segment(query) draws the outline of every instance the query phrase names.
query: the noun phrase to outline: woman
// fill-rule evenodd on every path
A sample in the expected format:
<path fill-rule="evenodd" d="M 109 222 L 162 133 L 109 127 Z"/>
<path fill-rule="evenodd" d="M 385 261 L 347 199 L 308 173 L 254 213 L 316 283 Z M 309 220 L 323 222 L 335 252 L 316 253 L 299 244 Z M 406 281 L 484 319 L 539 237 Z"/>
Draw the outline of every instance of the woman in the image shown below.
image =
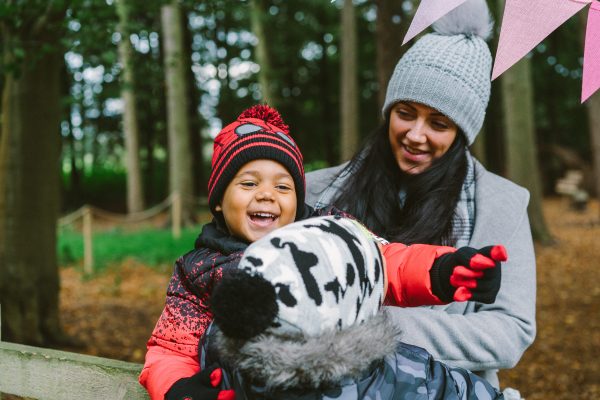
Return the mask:
<path fill-rule="evenodd" d="M 494 304 L 470 302 L 419 308 L 387 308 L 389 312 L 403 329 L 405 342 L 425 348 L 436 358 L 451 365 L 475 371 L 498 387 L 497 370 L 514 367 L 535 336 L 535 259 L 527 212 L 529 195 L 526 190 L 486 170 L 470 153 L 467 146 L 471 145 L 482 126 L 490 93 L 491 56 L 485 40 L 491 28 L 489 13 L 484 0 L 469 0 L 435 24 L 435 32 L 423 36 L 399 61 L 388 84 L 383 114 L 386 122 L 370 136 L 365 147 L 347 164 L 307 174 L 307 204 L 319 207 L 332 204 L 355 216 L 376 233 L 391 241 L 481 247 L 489 243 L 502 243 L 507 249 L 509 260 L 502 266 L 502 286 Z"/>

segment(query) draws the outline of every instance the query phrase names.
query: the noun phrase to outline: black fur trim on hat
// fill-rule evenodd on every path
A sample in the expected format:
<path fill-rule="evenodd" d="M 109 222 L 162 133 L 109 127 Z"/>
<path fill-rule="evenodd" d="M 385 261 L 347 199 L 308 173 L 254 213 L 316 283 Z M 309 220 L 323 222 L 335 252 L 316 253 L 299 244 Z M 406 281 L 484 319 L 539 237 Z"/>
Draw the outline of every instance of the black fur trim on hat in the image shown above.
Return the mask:
<path fill-rule="evenodd" d="M 272 284 L 259 275 L 251 275 L 240 270 L 236 270 L 224 275 L 221 281 L 216 286 L 211 297 L 211 306 L 214 316 L 214 320 L 224 335 L 231 338 L 247 340 L 263 332 L 272 325 L 278 311 L 275 289 Z"/>

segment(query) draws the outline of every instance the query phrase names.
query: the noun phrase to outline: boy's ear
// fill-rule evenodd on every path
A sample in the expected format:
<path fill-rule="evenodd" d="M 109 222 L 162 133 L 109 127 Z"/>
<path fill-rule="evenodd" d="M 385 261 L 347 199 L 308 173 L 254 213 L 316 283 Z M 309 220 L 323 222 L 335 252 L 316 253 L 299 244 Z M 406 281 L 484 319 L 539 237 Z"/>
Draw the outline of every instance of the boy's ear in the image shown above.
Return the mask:
<path fill-rule="evenodd" d="M 215 211 L 220 212 L 222 212 L 222 207 L 220 203 L 218 203 L 215 207 Z"/>

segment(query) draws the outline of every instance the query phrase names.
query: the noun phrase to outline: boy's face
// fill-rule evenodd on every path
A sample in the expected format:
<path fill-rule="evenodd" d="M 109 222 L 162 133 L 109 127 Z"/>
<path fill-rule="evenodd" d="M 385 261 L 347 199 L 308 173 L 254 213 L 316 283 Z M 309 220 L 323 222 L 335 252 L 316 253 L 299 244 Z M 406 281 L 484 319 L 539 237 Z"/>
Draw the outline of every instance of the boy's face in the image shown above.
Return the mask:
<path fill-rule="evenodd" d="M 250 243 L 256 241 L 272 231 L 293 222 L 296 216 L 297 200 L 295 187 L 293 179 L 288 170 L 276 161 L 265 159 L 258 159 L 243 165 L 227 187 L 221 201 L 215 209 L 223 213 L 224 219 L 230 234 Z"/>

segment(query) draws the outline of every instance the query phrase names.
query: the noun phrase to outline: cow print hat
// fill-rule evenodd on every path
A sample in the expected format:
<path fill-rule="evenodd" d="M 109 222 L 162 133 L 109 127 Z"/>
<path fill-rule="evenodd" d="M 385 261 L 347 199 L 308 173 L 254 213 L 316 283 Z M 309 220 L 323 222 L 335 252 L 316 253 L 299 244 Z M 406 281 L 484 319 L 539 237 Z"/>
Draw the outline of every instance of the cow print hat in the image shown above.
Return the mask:
<path fill-rule="evenodd" d="M 384 282 L 382 257 L 374 237 L 359 223 L 350 219 L 333 216 L 313 218 L 296 222 L 276 230 L 250 245 L 245 252 L 237 270 L 225 275 L 214 290 L 211 301 L 215 322 L 226 337 L 246 340 L 264 332 L 279 335 L 301 334 L 313 336 L 332 330 L 340 330 L 368 319 L 377 313 L 383 301 Z"/>

